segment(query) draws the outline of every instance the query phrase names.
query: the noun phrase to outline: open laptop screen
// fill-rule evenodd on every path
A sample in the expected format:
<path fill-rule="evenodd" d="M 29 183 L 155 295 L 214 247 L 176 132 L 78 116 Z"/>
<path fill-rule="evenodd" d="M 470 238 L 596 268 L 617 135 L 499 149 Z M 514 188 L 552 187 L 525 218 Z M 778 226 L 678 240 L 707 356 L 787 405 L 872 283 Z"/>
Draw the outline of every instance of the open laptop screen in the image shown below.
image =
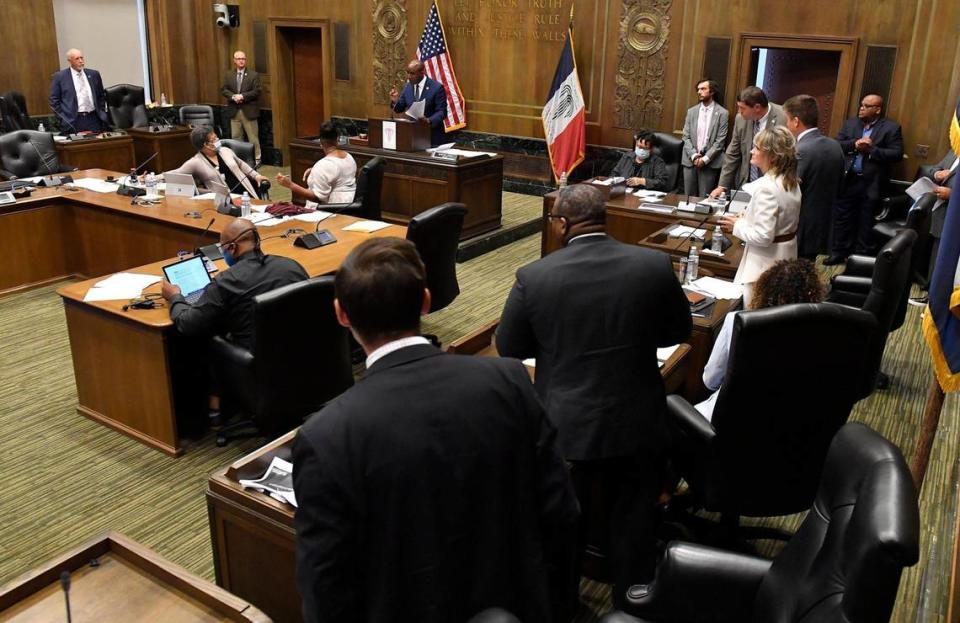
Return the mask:
<path fill-rule="evenodd" d="M 211 281 L 201 256 L 196 256 L 189 259 L 177 262 L 163 267 L 164 274 L 169 282 L 179 287 L 184 297 L 189 299 L 194 293 L 198 295 Z"/>

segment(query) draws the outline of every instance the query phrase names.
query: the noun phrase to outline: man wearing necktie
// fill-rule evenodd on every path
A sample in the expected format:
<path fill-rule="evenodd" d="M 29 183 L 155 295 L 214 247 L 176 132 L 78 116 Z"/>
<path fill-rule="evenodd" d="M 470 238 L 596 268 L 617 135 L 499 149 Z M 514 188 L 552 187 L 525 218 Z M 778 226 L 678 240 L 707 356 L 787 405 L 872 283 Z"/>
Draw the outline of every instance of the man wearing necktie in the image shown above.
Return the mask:
<path fill-rule="evenodd" d="M 710 194 L 711 198 L 719 196 L 729 189 L 739 189 L 745 184 L 760 177 L 760 169 L 750 164 L 753 140 L 760 130 L 777 125 L 783 125 L 786 119 L 781 106 L 770 102 L 763 90 L 755 86 L 748 86 L 739 93 L 737 99 L 737 114 L 734 124 L 731 141 L 725 152 L 718 185 Z"/>
<path fill-rule="evenodd" d="M 835 205 L 833 236 L 831 255 L 824 263 L 829 265 L 842 264 L 851 253 L 869 253 L 871 249 L 870 234 L 879 202 L 889 181 L 889 166 L 903 158 L 903 145 L 902 132 L 899 124 L 883 116 L 883 100 L 880 95 L 868 94 L 863 97 L 859 108 L 858 117 L 846 121 L 837 137 L 845 156 L 845 173 L 839 196 Z"/>
<path fill-rule="evenodd" d="M 713 80 L 703 79 L 696 86 L 699 103 L 688 110 L 683 130 L 683 146 L 681 160 L 683 171 L 685 194 L 695 196 L 705 196 L 717 186 L 728 132 L 729 115 L 727 110 L 714 100 L 720 87 Z"/>
<path fill-rule="evenodd" d="M 424 115 L 420 122 L 431 126 L 431 145 L 436 146 L 444 143 L 446 135 L 444 121 L 447 115 L 447 105 L 445 88 L 441 83 L 426 76 L 424 64 L 420 61 L 415 59 L 408 64 L 406 72 L 409 81 L 404 85 L 402 93 L 395 88 L 391 89 L 389 96 L 392 109 L 399 113 L 405 112 L 415 101 L 425 100 Z"/>
<path fill-rule="evenodd" d="M 49 98 L 50 107 L 61 121 L 61 130 L 65 133 L 93 132 L 98 133 L 108 128 L 107 104 L 106 95 L 101 76 L 96 70 L 85 68 L 85 57 L 80 49 L 70 49 L 66 56 L 69 67 L 55 73 L 52 80 Z"/>
<path fill-rule="evenodd" d="M 230 119 L 231 128 L 230 137 L 239 141 L 245 133 L 247 142 L 253 143 L 257 164 L 261 159 L 261 148 L 258 135 L 259 98 L 262 91 L 260 75 L 255 71 L 246 68 L 247 58 L 245 52 L 238 50 L 233 55 L 234 70 L 228 71 L 225 75 L 221 92 L 226 99 L 226 104 L 224 111 L 225 116 Z"/>

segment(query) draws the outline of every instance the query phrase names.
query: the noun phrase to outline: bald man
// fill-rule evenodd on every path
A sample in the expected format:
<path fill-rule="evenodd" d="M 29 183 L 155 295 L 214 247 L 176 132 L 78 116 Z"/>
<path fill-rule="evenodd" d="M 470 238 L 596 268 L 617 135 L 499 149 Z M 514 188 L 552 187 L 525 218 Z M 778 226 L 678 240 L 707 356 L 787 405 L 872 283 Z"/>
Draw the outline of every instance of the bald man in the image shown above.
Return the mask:
<path fill-rule="evenodd" d="M 407 65 L 406 72 L 408 79 L 400 93 L 396 88 L 392 88 L 389 95 L 393 110 L 400 113 L 405 112 L 415 101 L 425 100 L 424 117 L 420 122 L 431 126 L 431 144 L 435 146 L 443 144 L 446 140 L 444 121 L 447 115 L 447 104 L 445 88 L 442 84 L 426 76 L 424 64 L 415 58 Z"/>
<path fill-rule="evenodd" d="M 100 132 L 109 128 L 109 121 L 106 94 L 99 71 L 85 68 L 85 58 L 82 50 L 70 49 L 66 56 L 68 67 L 54 74 L 51 85 L 49 99 L 50 106 L 60 120 L 62 131 L 67 134 L 86 132 Z"/>
<path fill-rule="evenodd" d="M 248 349 L 252 346 L 254 321 L 253 312 L 253 298 L 257 295 L 309 278 L 300 263 L 286 257 L 266 255 L 260 250 L 260 237 L 253 223 L 244 219 L 235 219 L 220 234 L 220 244 L 228 270 L 219 273 L 206 288 L 195 304 L 188 303 L 181 294 L 180 288 L 164 280 L 162 284 L 162 295 L 168 301 L 171 320 L 179 333 L 193 337 L 209 337 L 220 335 L 241 347 Z"/>
<path fill-rule="evenodd" d="M 221 89 L 222 96 L 226 99 L 224 114 L 230 121 L 232 139 L 241 140 L 245 133 L 247 141 L 254 145 L 256 163 L 261 162 L 261 149 L 258 135 L 259 99 L 262 92 L 261 78 L 257 72 L 247 68 L 247 58 L 244 51 L 238 50 L 233 53 L 234 70 L 228 71 L 225 75 Z"/>

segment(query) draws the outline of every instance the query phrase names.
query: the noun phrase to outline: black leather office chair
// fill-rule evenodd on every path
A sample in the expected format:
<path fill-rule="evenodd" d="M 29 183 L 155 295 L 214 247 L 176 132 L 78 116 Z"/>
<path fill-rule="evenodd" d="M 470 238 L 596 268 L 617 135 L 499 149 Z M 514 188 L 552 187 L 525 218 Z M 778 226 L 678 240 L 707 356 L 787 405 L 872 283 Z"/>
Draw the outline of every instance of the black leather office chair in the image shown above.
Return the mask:
<path fill-rule="evenodd" d="M 207 105 L 185 105 L 180 108 L 179 113 L 180 124 L 193 127 L 202 126 L 206 126 L 214 130 L 216 129 L 214 112 L 211 106 Z"/>
<path fill-rule="evenodd" d="M 0 117 L 2 117 L 2 132 L 10 132 L 18 130 L 33 130 L 34 128 L 29 116 L 25 99 L 22 93 L 15 91 L 7 91 L 0 99 Z"/>
<path fill-rule="evenodd" d="M 52 135 L 48 133 L 29 130 L 20 130 L 0 135 L 0 175 L 5 181 L 15 177 L 19 178 L 53 174 L 73 171 L 77 168 L 67 165 L 63 165 L 59 162 Z"/>
<path fill-rule="evenodd" d="M 409 221 L 407 232 L 407 239 L 414 243 L 426 268 L 427 278 L 427 285 L 431 293 L 431 313 L 444 308 L 454 300 L 460 292 L 456 274 L 456 256 L 464 218 L 467 211 L 464 204 L 449 202 L 424 211 Z"/>
<path fill-rule="evenodd" d="M 682 397 L 673 394 L 667 397 L 668 414 L 675 437 L 675 465 L 690 487 L 690 498 L 695 506 L 722 514 L 720 541 L 728 544 L 740 537 L 754 538 L 778 534 L 773 531 L 739 528 L 739 516 L 782 516 L 806 510 L 812 502 L 830 440 L 846 421 L 854 404 L 871 393 L 874 371 L 864 364 L 864 350 L 872 345 L 877 333 L 877 321 L 871 313 L 826 303 L 803 303 L 738 313 L 734 321 L 731 347 L 726 371 L 710 422 Z"/>
<path fill-rule="evenodd" d="M 875 349 L 870 356 L 871 365 L 876 369 L 876 387 L 883 389 L 889 386 L 889 377 L 880 371 L 880 365 L 888 334 L 900 328 L 905 319 L 910 287 L 910 278 L 914 244 L 918 234 L 911 229 L 904 229 L 885 245 L 875 257 L 853 255 L 848 258 L 844 273 L 835 276 L 831 282 L 831 289 L 826 301 L 868 311 L 877 318 L 878 339 L 874 341 Z"/>
<path fill-rule="evenodd" d="M 665 162 L 668 176 L 668 186 L 667 191 L 672 192 L 677 191 L 681 186 L 682 179 L 681 172 L 682 139 L 668 133 L 656 132 L 658 144 L 656 151 Z"/>
<path fill-rule="evenodd" d="M 619 612 L 608 615 L 601 623 L 633 623 L 659 621 L 702 623 L 743 621 L 879 623 L 890 619 L 902 571 L 918 562 L 920 526 L 916 489 L 899 448 L 862 423 L 848 423 L 832 439 L 813 506 L 795 535 L 774 560 L 682 542 L 671 542 L 651 584 L 631 590 L 628 596 L 629 609 L 642 620 Z"/>
<path fill-rule="evenodd" d="M 301 424 L 302 420 L 354 384 L 346 330 L 337 323 L 333 308 L 334 291 L 333 277 L 325 276 L 296 283 L 256 296 L 253 302 L 254 324 L 254 342 L 250 352 L 220 337 L 212 339 L 211 351 L 221 396 L 221 414 L 239 413 L 243 419 L 226 427 L 218 433 L 217 444 L 223 446 L 238 430 L 252 428 L 272 438 Z M 309 332 L 300 339 L 291 339 L 288 328 L 294 320 L 303 320 Z"/>
<path fill-rule="evenodd" d="M 911 279 L 922 286 L 926 286 L 929 272 L 933 242 L 931 234 L 931 220 L 933 208 L 938 198 L 932 193 L 926 193 L 911 205 L 902 219 L 889 219 L 877 222 L 872 229 L 872 236 L 879 250 L 899 233 L 905 229 L 911 229 L 918 234 L 911 253 Z"/>
<path fill-rule="evenodd" d="M 321 206 L 322 210 L 345 214 L 356 217 L 371 220 L 381 220 L 381 211 L 380 204 L 385 162 L 385 158 L 378 156 L 370 160 L 361 168 L 357 178 L 357 188 L 353 202 L 349 203 L 327 204 Z"/>
<path fill-rule="evenodd" d="M 118 84 L 106 88 L 107 100 L 113 126 L 119 129 L 125 129 L 133 127 L 144 127 L 149 124 L 145 104 L 144 87 L 127 84 Z"/>
<path fill-rule="evenodd" d="M 251 167 L 256 167 L 255 149 L 252 143 L 231 139 L 221 139 L 222 146 L 228 147 L 242 160 Z"/>
<path fill-rule="evenodd" d="M 521 621 L 514 615 L 500 608 L 490 608 L 479 613 L 470 618 L 466 623 L 521 623 Z"/>

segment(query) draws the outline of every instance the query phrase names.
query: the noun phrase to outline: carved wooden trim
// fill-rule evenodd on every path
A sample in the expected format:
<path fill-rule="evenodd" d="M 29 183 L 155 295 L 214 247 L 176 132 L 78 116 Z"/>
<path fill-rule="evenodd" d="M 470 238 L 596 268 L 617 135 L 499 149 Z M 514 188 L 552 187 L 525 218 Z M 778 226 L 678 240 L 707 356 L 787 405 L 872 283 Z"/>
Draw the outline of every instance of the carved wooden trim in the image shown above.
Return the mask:
<path fill-rule="evenodd" d="M 670 16 L 673 0 L 622 0 L 617 67 L 615 79 L 614 126 L 619 128 L 658 127 L 663 113 L 664 73 L 668 51 Z"/>
<path fill-rule="evenodd" d="M 389 95 L 391 88 L 405 80 L 407 24 L 406 0 L 372 0 L 373 34 L 373 100 L 375 104 L 389 104 Z"/>

